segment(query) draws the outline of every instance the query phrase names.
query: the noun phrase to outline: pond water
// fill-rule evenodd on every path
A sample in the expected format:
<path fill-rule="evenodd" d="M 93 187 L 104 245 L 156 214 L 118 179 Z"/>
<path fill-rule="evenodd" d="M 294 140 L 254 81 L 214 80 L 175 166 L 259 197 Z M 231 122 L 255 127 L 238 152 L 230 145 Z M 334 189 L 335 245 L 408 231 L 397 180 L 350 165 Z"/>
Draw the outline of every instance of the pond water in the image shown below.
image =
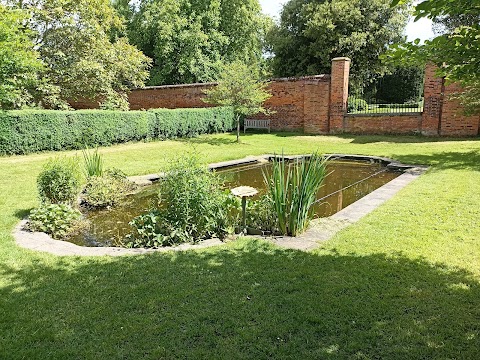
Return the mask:
<path fill-rule="evenodd" d="M 332 215 L 400 175 L 400 172 L 391 171 L 379 163 L 352 161 L 329 161 L 327 167 L 328 175 L 317 195 L 318 202 L 315 206 L 315 212 L 318 217 L 326 217 Z M 84 215 L 90 222 L 90 227 L 86 232 L 69 240 L 81 246 L 114 246 L 121 245 L 122 240 L 131 230 L 129 223 L 133 218 L 144 213 L 157 206 L 158 200 L 158 185 L 151 185 L 134 194 L 127 196 L 119 206 L 109 209 L 90 211 Z M 268 170 L 271 164 L 256 164 L 254 165 L 245 165 L 218 171 L 225 180 L 225 188 L 233 188 L 239 186 L 250 186 L 259 189 L 259 195 L 265 193 L 265 188 L 262 169 Z"/>

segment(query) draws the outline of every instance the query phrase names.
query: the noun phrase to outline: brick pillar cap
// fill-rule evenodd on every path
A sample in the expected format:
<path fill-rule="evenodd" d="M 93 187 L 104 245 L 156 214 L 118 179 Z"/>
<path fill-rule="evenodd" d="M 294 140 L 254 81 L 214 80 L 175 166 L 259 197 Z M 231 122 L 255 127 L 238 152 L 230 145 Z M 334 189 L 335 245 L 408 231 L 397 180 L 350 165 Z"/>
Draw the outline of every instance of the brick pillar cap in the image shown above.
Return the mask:
<path fill-rule="evenodd" d="M 337 58 L 333 58 L 332 61 L 346 61 L 351 62 L 351 59 L 347 57 L 335 57 Z"/>

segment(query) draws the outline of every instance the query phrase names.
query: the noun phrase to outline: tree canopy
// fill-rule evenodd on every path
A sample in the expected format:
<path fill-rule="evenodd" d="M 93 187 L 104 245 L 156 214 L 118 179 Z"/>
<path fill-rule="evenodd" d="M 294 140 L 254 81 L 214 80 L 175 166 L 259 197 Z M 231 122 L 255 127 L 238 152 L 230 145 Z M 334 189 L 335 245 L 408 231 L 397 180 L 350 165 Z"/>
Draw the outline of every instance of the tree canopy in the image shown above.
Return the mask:
<path fill-rule="evenodd" d="M 267 84 L 260 80 L 260 75 L 258 70 L 238 61 L 226 65 L 218 76 L 218 85 L 210 89 L 205 91 L 206 95 L 204 101 L 215 105 L 232 107 L 236 116 L 237 132 L 237 141 L 239 141 L 240 127 L 240 117 L 245 116 L 254 115 L 260 113 L 269 113 L 264 107 L 264 102 L 272 96 L 266 89 Z"/>
<path fill-rule="evenodd" d="M 439 75 L 445 76 L 448 80 L 460 82 L 464 87 L 464 91 L 459 95 L 468 112 L 480 113 L 480 25 L 478 21 L 480 12 L 480 2 L 469 0 L 426 0 L 415 6 L 414 14 L 417 20 L 423 17 L 427 17 L 435 21 L 448 19 L 444 28 L 444 33 L 422 44 L 418 40 L 408 43 L 396 45 L 387 56 L 388 60 L 398 63 L 421 63 L 432 62 L 438 65 Z M 398 7 L 404 1 L 396 0 L 391 4 Z"/>
<path fill-rule="evenodd" d="M 273 70 L 276 76 L 294 76 L 330 73 L 331 67 L 331 59 L 340 56 L 346 56 L 352 58 L 352 75 L 360 82 L 366 82 L 378 74 L 382 74 L 385 68 L 378 57 L 386 51 L 389 44 L 404 40 L 404 30 L 408 19 L 407 6 L 390 8 L 390 0 L 291 0 L 285 4 L 281 14 L 280 23 L 272 29 L 268 37 L 271 52 L 274 54 L 273 63 Z"/>
<path fill-rule="evenodd" d="M 39 54 L 33 49 L 32 33 L 25 29 L 24 23 L 28 16 L 21 10 L 13 10 L 0 4 L 0 109 L 18 108 L 32 103 L 34 95 L 35 88 L 39 85 L 38 72 L 43 69 L 42 63 L 39 59 Z"/>
<path fill-rule="evenodd" d="M 128 104 L 124 92 L 129 88 L 143 86 L 148 76 L 149 59 L 123 38 L 112 38 L 113 31 L 122 27 L 122 20 L 107 0 L 27 0 L 20 2 L 12 2 L 11 7 L 19 6 L 30 15 L 27 23 L 30 32 L 34 34 L 34 42 L 46 70 L 42 74 L 43 80 L 50 85 L 54 96 L 44 98 L 49 106 L 59 106 L 58 97 L 63 103 L 80 98 L 98 99 L 107 107 L 127 108 Z"/>
<path fill-rule="evenodd" d="M 223 64 L 239 60 L 251 64 L 255 64 L 262 60 L 262 42 L 266 21 L 257 0 L 140 0 L 137 8 L 129 6 L 127 0 L 117 0 L 115 6 L 127 19 L 127 31 L 130 41 L 155 61 L 151 71 L 150 85 L 189 83 L 212 81 L 218 76 Z"/>

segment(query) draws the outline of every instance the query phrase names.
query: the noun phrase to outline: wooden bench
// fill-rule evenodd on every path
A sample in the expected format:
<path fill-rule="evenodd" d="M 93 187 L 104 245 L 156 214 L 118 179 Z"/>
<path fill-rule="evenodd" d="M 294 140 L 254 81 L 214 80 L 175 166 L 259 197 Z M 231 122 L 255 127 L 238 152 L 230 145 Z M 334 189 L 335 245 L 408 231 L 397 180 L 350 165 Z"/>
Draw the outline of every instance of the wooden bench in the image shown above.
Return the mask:
<path fill-rule="evenodd" d="M 268 118 L 267 120 L 261 119 L 263 120 L 257 119 L 245 119 L 244 122 L 244 134 L 246 130 L 246 129 L 250 128 L 257 129 L 268 129 L 269 134 L 270 132 L 270 121 Z"/>

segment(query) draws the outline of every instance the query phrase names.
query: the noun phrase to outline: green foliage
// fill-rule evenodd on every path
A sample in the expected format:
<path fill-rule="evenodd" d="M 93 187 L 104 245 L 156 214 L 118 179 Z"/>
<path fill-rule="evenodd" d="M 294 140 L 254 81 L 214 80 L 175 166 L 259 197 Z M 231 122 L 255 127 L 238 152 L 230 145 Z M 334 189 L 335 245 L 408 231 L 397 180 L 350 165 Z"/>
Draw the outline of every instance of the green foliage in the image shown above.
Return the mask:
<path fill-rule="evenodd" d="M 348 97 L 348 101 L 347 110 L 350 114 L 351 113 L 359 111 L 363 111 L 367 109 L 368 107 L 368 103 L 363 99 L 361 99 L 353 97 Z"/>
<path fill-rule="evenodd" d="M 248 203 L 248 206 L 246 211 L 247 219 L 247 227 L 248 227 L 264 231 L 273 232 L 278 231 L 278 226 L 277 215 L 275 211 L 274 203 L 270 195 L 268 194 L 262 196 L 257 200 Z"/>
<path fill-rule="evenodd" d="M 66 204 L 43 204 L 42 206 L 31 211 L 27 227 L 31 231 L 35 231 L 47 233 L 55 239 L 65 239 L 80 229 L 84 224 L 81 220 L 81 213 L 77 210 Z"/>
<path fill-rule="evenodd" d="M 477 19 L 480 13 L 480 5 L 478 1 L 462 0 L 458 1 L 436 0 L 426 0 L 415 6 L 414 14 L 417 20 L 423 17 L 427 17 L 434 20 L 443 17 L 452 17 L 461 20 L 446 28 L 447 32 L 428 41 L 421 45 L 419 39 L 413 42 L 395 45 L 384 59 L 388 62 L 398 64 L 424 64 L 428 62 L 433 62 L 438 65 L 438 75 L 444 76 L 451 81 L 456 81 L 464 86 L 464 90 L 458 95 L 461 99 L 466 111 L 470 113 L 480 113 L 480 74 L 478 70 L 480 66 L 480 57 L 478 49 L 480 48 L 480 24 L 476 21 L 470 21 L 472 16 Z M 403 1 L 395 0 L 392 5 L 398 4 Z"/>
<path fill-rule="evenodd" d="M 295 160 L 294 164 L 289 164 L 284 157 L 274 159 L 272 172 L 271 174 L 264 172 L 264 179 L 269 191 L 269 194 L 273 202 L 278 221 L 278 226 L 281 233 L 285 235 L 296 236 L 305 230 L 313 216 L 312 207 L 316 199 L 316 195 L 326 176 L 326 159 L 315 153 L 308 159 Z"/>
<path fill-rule="evenodd" d="M 244 61 L 255 65 L 262 60 L 262 41 L 267 23 L 257 0 L 232 0 L 228 1 L 208 0 L 155 0 L 151 1 L 141 0 L 137 7 L 132 7 L 121 1 L 116 1 L 115 6 L 127 19 L 127 31 L 130 41 L 155 61 L 151 73 L 150 85 L 190 83 L 211 81 L 216 78 L 223 64 L 237 60 Z"/>
<path fill-rule="evenodd" d="M 76 111 L 57 111 L 43 110 L 29 111 L 25 110 L 0 112 L 0 154 L 21 154 L 49 150 L 81 149 L 85 147 L 104 146 L 119 143 L 149 139 L 164 139 L 180 137 L 190 137 L 205 133 L 230 131 L 233 127 L 234 116 L 232 110 L 227 108 L 211 108 L 207 109 L 178 109 L 174 110 L 162 109 L 150 111 L 131 111 L 127 112 L 94 110 Z"/>
<path fill-rule="evenodd" d="M 88 178 L 82 194 L 82 201 L 86 206 L 94 208 L 101 208 L 116 205 L 126 194 L 134 189 L 134 184 L 129 181 L 121 171 L 115 169 L 111 170 L 107 170 L 102 176 L 91 176 Z"/>
<path fill-rule="evenodd" d="M 26 20 L 26 14 L 20 10 L 13 10 L 0 3 L 0 109 L 6 109 L 19 108 L 33 103 L 33 91 L 39 84 L 37 73 L 42 70 L 43 66 L 38 57 L 38 53 L 34 49 L 31 32 L 24 29 L 24 23 Z"/>
<path fill-rule="evenodd" d="M 219 107 L 215 108 L 181 109 L 159 109 L 148 111 L 156 116 L 150 124 L 150 133 L 153 138 L 164 139 L 169 139 L 187 137 L 194 137 L 201 134 L 210 133 L 224 132 L 232 130 L 234 126 L 234 115 L 232 109 L 227 107 Z"/>
<path fill-rule="evenodd" d="M 128 237 L 126 246 L 132 248 L 157 248 L 171 245 L 170 238 L 161 233 L 162 229 L 159 223 L 161 221 L 159 210 L 153 210 L 143 215 L 141 215 L 135 218 L 129 223 L 132 227 L 132 231 Z"/>
<path fill-rule="evenodd" d="M 260 81 L 260 77 L 257 69 L 239 62 L 234 62 L 225 67 L 217 79 L 218 85 L 210 89 L 205 91 L 206 96 L 204 102 L 226 107 L 231 107 L 235 113 L 237 129 L 237 141 L 239 141 L 240 123 L 240 117 L 262 113 L 266 114 L 270 113 L 263 106 L 265 101 L 269 99 L 272 95 L 266 90 L 267 86 L 265 82 Z"/>
<path fill-rule="evenodd" d="M 44 166 L 42 171 L 37 178 L 37 187 L 40 198 L 43 203 L 62 204 L 73 204 L 76 202 L 81 186 L 81 174 L 77 159 L 73 158 L 56 158 L 48 161 Z"/>
<path fill-rule="evenodd" d="M 390 0 L 331 0 L 317 1 L 291 0 L 285 4 L 281 14 L 280 24 L 273 28 L 268 37 L 270 49 L 275 55 L 272 66 L 275 76 L 295 76 L 321 74 L 329 74 L 331 70 L 331 60 L 336 57 L 342 57 L 346 56 L 352 59 L 352 73 L 357 84 L 362 84 L 387 70 L 377 57 L 385 52 L 388 45 L 393 42 L 402 40 L 408 16 L 406 6 L 395 8 L 390 8 Z"/>
<path fill-rule="evenodd" d="M 424 68 L 419 66 L 396 66 L 392 72 L 383 76 L 375 82 L 366 88 L 365 93 L 369 93 L 373 95 L 378 102 L 401 104 L 408 102 L 418 102 L 423 94 L 424 76 Z"/>
<path fill-rule="evenodd" d="M 84 162 L 84 169 L 86 177 L 98 176 L 96 177 L 102 176 L 103 172 L 103 157 L 98 152 L 98 147 L 92 153 L 87 148 L 82 151 Z"/>
<path fill-rule="evenodd" d="M 153 244 L 170 245 L 188 242 L 195 242 L 215 235 L 223 239 L 226 235 L 231 224 L 227 218 L 231 204 L 231 200 L 221 189 L 222 184 L 218 176 L 200 163 L 196 155 L 191 154 L 177 159 L 170 166 L 165 175 L 160 181 L 160 205 L 159 209 L 133 220 L 130 224 L 135 228 L 128 246 L 143 247 Z"/>
<path fill-rule="evenodd" d="M 32 31 L 36 33 L 35 44 L 46 67 L 45 79 L 48 83 L 59 87 L 61 91 L 56 94 L 64 103 L 81 98 L 95 100 L 120 109 L 129 109 L 124 92 L 131 88 L 143 86 L 148 76 L 150 60 L 124 38 L 109 38 L 113 29 L 122 28 L 122 21 L 108 0 L 33 0 L 20 2 L 8 1 L 14 6 L 19 6 L 32 14 L 28 23 Z M 47 103 L 50 107 L 57 106 L 57 101 L 52 104 Z"/>
<path fill-rule="evenodd" d="M 27 228 L 31 231 L 35 231 L 47 233 L 55 239 L 59 239 L 63 240 L 82 228 L 85 224 L 81 220 L 81 213 L 77 210 L 66 204 L 45 204 L 40 207 L 35 209 L 30 213 Z"/>

